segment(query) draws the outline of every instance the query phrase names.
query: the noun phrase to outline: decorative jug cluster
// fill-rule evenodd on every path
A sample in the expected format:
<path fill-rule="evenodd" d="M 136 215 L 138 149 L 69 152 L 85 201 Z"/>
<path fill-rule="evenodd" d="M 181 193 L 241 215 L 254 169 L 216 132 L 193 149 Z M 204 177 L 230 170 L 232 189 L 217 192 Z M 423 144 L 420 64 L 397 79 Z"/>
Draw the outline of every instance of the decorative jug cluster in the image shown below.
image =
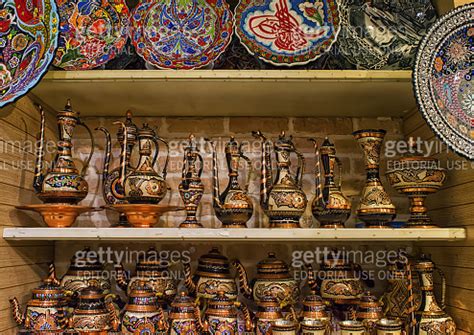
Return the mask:
<path fill-rule="evenodd" d="M 158 301 L 157 295 L 151 287 L 149 287 L 145 281 L 139 281 L 131 290 L 129 294 L 128 293 L 129 300 L 125 308 L 124 314 L 122 318 L 122 332 L 124 333 L 137 335 L 144 334 L 156 334 L 157 331 L 163 331 L 165 328 L 165 318 L 164 313 Z"/>
<path fill-rule="evenodd" d="M 78 303 L 69 319 L 69 327 L 74 329 L 80 335 L 106 335 L 111 331 L 117 331 L 120 325 L 120 320 L 118 315 L 119 311 L 117 310 L 112 302 L 100 288 L 93 286 L 89 286 L 81 290 L 79 294 L 79 299 Z"/>
<path fill-rule="evenodd" d="M 202 227 L 202 224 L 198 220 L 196 216 L 199 204 L 204 193 L 204 186 L 201 180 L 204 165 L 202 156 L 199 154 L 194 135 L 190 135 L 188 145 L 185 149 L 183 160 L 182 180 L 178 188 L 182 199 L 184 203 L 187 215 L 185 220 L 180 224 L 180 228 L 191 228 Z M 199 163 L 199 169 L 195 166 L 198 161 Z"/>
<path fill-rule="evenodd" d="M 48 203 L 76 204 L 85 198 L 88 193 L 88 184 L 84 178 L 86 172 L 93 153 L 94 143 L 94 139 L 88 126 L 80 120 L 79 113 L 73 110 L 69 99 L 64 110 L 57 113 L 58 136 L 57 147 L 57 152 L 51 167 L 44 172 L 43 170 L 45 150 L 45 113 L 41 106 L 39 108 L 41 116 L 40 138 L 36 158 L 35 172 L 33 184 L 36 194 L 43 202 Z M 77 125 L 82 126 L 86 129 L 90 136 L 92 142 L 91 151 L 80 173 L 77 169 L 72 158 L 72 141 L 74 129 Z"/>
<path fill-rule="evenodd" d="M 435 333 L 450 335 L 454 335 L 456 332 L 456 326 L 452 318 L 444 311 L 446 287 L 446 280 L 443 273 L 435 267 L 435 264 L 428 258 L 425 256 L 416 264 L 415 269 L 419 273 L 421 286 L 422 296 L 421 304 L 416 314 L 416 335 L 429 335 Z M 437 303 L 434 291 L 434 274 L 435 268 L 440 273 L 442 280 L 442 293 L 441 306 Z"/>
<path fill-rule="evenodd" d="M 396 210 L 388 194 L 384 188 L 380 179 L 379 171 L 380 167 L 380 156 L 382 145 L 386 132 L 385 130 L 366 129 L 354 132 L 353 135 L 358 142 L 364 153 L 367 176 L 366 183 L 361 194 L 361 199 L 357 211 L 357 215 L 359 219 L 366 223 L 369 228 L 382 228 L 386 227 L 387 223 L 392 221 L 396 215 Z"/>
<path fill-rule="evenodd" d="M 185 284 L 190 293 L 191 294 L 203 299 L 208 300 L 214 297 L 220 292 L 224 292 L 227 297 L 232 300 L 236 300 L 238 295 L 236 282 L 230 271 L 230 264 L 228 258 L 221 254 L 217 248 L 212 248 L 208 254 L 203 255 L 199 258 L 197 270 L 193 276 L 191 273 L 191 267 L 189 263 L 184 263 L 186 280 L 185 279 Z"/>
<path fill-rule="evenodd" d="M 139 149 L 139 161 L 136 168 L 127 172 L 127 163 L 126 159 L 128 150 L 128 129 L 124 123 L 117 122 L 122 125 L 124 136 L 124 145 L 122 149 L 120 178 L 119 183 L 123 186 L 125 200 L 129 203 L 138 204 L 157 204 L 165 197 L 168 187 L 165 181 L 166 177 L 168 161 L 169 161 L 169 144 L 160 137 L 145 123 L 142 128 L 138 130 L 137 138 Z M 158 142 L 164 143 L 167 149 L 167 157 L 162 172 L 158 173 L 155 168 L 159 153 L 159 146 Z M 153 145 L 156 149 L 153 151 Z"/>
<path fill-rule="evenodd" d="M 257 276 L 252 286 L 249 284 L 247 272 L 241 263 L 237 260 L 234 261 L 234 264 L 238 270 L 240 282 L 240 290 L 247 298 L 252 299 L 257 302 L 269 295 L 272 295 L 285 305 L 289 304 L 292 305 L 299 299 L 300 292 L 299 285 L 292 275 L 288 266 L 284 261 L 277 259 L 275 253 L 270 252 L 268 257 L 257 264 Z"/>
<path fill-rule="evenodd" d="M 446 178 L 446 169 L 439 167 L 439 161 L 432 157 L 425 157 L 420 153 L 416 153 L 401 158 L 393 163 L 394 168 L 386 173 L 388 180 L 393 188 L 409 197 L 411 204 L 410 210 L 411 215 L 406 225 L 411 228 L 423 228 L 436 227 L 427 213 L 428 211 L 425 202 L 427 195 L 437 192 L 442 186 Z"/>
<path fill-rule="evenodd" d="M 164 306 L 173 300 L 177 292 L 177 282 L 170 274 L 170 264 L 167 262 L 157 258 L 158 253 L 155 248 L 151 247 L 144 256 L 138 260 L 136 267 L 135 274 L 129 279 L 125 274 L 124 267 L 120 264 L 116 265 L 117 279 L 118 286 L 128 294 L 139 285 L 143 282 L 152 289 L 158 295 L 159 303 Z"/>
<path fill-rule="evenodd" d="M 23 314 L 20 310 L 20 305 L 16 297 L 10 300 L 12 307 L 14 319 L 18 325 L 36 334 L 59 334 L 63 333 L 67 326 L 66 313 L 66 292 L 62 287 L 58 285 L 55 275 L 54 267 L 50 267 L 50 271 L 49 275 L 38 288 L 32 290 L 32 298 L 26 303 L 26 309 Z"/>
<path fill-rule="evenodd" d="M 351 214 L 351 203 L 344 195 L 341 190 L 342 184 L 342 164 L 336 156 L 336 152 L 334 144 L 330 142 L 327 137 L 319 148 L 317 140 L 311 139 L 314 143 L 316 159 L 315 170 L 316 196 L 312 204 L 312 212 L 314 217 L 320 222 L 321 228 L 343 228 L 345 223 Z M 334 178 L 335 174 L 336 163 L 339 167 L 339 181 L 337 186 Z M 324 186 L 323 188 L 321 173 L 321 161 L 324 171 Z"/>
<path fill-rule="evenodd" d="M 112 170 L 110 169 L 112 150 L 112 142 L 110 133 L 105 127 L 99 127 L 95 130 L 100 130 L 105 134 L 106 140 L 106 146 L 104 160 L 104 169 L 102 175 L 102 183 L 104 200 L 109 205 L 126 203 L 123 186 L 120 182 L 120 178 L 121 164 Z M 132 121 L 132 113 L 128 110 L 126 114 L 126 119 L 124 123 L 127 135 L 127 141 L 125 141 L 125 132 L 123 127 L 119 127 L 117 134 L 117 142 L 120 144 L 121 152 L 125 151 L 125 157 L 123 157 L 125 165 L 125 173 L 127 174 L 134 169 L 131 164 L 130 158 L 132 154 L 133 149 L 137 142 L 138 128 Z M 121 213 L 120 216 L 119 226 L 129 226 L 125 213 Z"/>
<path fill-rule="evenodd" d="M 251 169 L 251 162 L 249 158 L 243 154 L 242 145 L 238 144 L 234 137 L 231 137 L 229 142 L 225 145 L 225 153 L 228 171 L 229 182 L 226 188 L 221 194 L 219 190 L 219 182 L 217 156 L 215 145 L 212 141 L 208 140 L 213 150 L 213 206 L 217 217 L 222 223 L 224 228 L 246 228 L 246 224 L 250 219 L 253 213 L 253 205 L 248 193 Z M 239 167 L 241 158 L 247 162 L 247 176 L 245 186 L 242 188 L 239 183 Z"/>
<path fill-rule="evenodd" d="M 276 158 L 277 166 L 276 177 L 273 179 L 271 156 L 272 143 L 259 131 L 253 131 L 253 136 L 262 141 L 262 153 L 260 191 L 260 202 L 262 207 L 269 218 L 271 228 L 298 228 L 300 219 L 304 213 L 307 205 L 307 199 L 305 194 L 302 189 L 302 176 L 304 172 L 304 158 L 302 154 L 296 150 L 292 140 L 292 136 L 287 137 L 283 131 L 273 146 Z M 291 153 L 295 153 L 298 158 L 298 166 L 295 174 L 293 175 L 290 169 L 291 165 Z"/>

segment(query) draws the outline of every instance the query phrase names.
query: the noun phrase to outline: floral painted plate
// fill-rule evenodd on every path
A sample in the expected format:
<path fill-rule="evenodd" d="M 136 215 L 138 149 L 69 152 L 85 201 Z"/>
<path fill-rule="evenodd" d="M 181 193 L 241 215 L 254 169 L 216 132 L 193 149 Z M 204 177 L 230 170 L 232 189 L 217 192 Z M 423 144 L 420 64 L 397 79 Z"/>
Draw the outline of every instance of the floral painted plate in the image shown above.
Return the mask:
<path fill-rule="evenodd" d="M 414 91 L 421 112 L 428 123 L 441 140 L 457 153 L 469 159 L 474 161 L 474 3 L 453 10 L 438 20 L 421 43 L 417 56 L 414 73 Z"/>
<path fill-rule="evenodd" d="M 89 70 L 103 65 L 121 53 L 127 41 L 129 32 L 129 10 L 124 0 L 57 0 L 60 16 L 60 36 L 58 48 L 54 62 L 55 66 L 68 70 Z"/>
<path fill-rule="evenodd" d="M 231 41 L 233 24 L 231 12 L 227 3 L 223 0 L 144 0 L 136 7 L 132 14 L 132 27 L 131 31 L 132 41 L 139 55 L 150 64 L 163 69 L 190 69 L 203 67 L 215 60 L 226 48 Z"/>
<path fill-rule="evenodd" d="M 436 11 L 430 0 L 401 0 L 379 1 L 353 0 L 338 0 L 341 20 L 341 29 L 336 48 L 343 58 L 360 69 L 411 69 L 413 65 L 419 43 L 428 30 L 435 21 L 437 17 Z"/>
<path fill-rule="evenodd" d="M 35 86 L 46 72 L 53 58 L 57 45 L 59 19 L 55 2 L 51 0 L 1 0 L 0 6 L 0 108 L 24 95 Z"/>
<path fill-rule="evenodd" d="M 306 64 L 316 59 L 331 48 L 337 37 L 339 30 L 339 14 L 335 0 L 241 0 L 235 9 L 236 33 L 250 53 L 271 64 L 287 66 Z"/>

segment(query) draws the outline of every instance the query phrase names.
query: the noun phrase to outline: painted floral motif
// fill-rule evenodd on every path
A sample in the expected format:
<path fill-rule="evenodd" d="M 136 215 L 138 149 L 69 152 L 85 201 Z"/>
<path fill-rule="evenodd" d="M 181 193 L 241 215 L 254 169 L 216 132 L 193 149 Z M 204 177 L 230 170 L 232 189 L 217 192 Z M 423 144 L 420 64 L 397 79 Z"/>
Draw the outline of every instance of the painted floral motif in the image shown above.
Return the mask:
<path fill-rule="evenodd" d="M 414 75 L 414 89 L 418 104 L 421 112 L 429 124 L 440 138 L 444 142 L 456 152 L 474 161 L 474 92 L 472 60 L 474 56 L 473 42 L 474 4 L 471 3 L 456 9 L 437 21 L 421 44 L 418 52 Z"/>
<path fill-rule="evenodd" d="M 236 33 L 250 53 L 257 56 L 264 61 L 277 65 L 292 65 L 305 64 L 316 59 L 329 50 L 336 39 L 339 31 L 339 19 L 336 2 L 332 0 L 316 0 L 312 2 L 297 0 L 267 0 L 257 3 L 251 0 L 241 0 L 236 9 Z"/>
<path fill-rule="evenodd" d="M 45 180 L 46 184 L 53 188 L 72 188 L 76 190 L 80 190 L 84 189 L 84 180 L 81 178 L 77 178 L 77 176 L 65 175 L 53 175 L 53 176 Z"/>
<path fill-rule="evenodd" d="M 423 323 L 421 326 L 421 330 L 423 330 L 428 335 L 452 335 L 455 333 L 456 327 L 453 321 L 449 319 L 444 322 L 440 322 L 436 321 Z"/>
<path fill-rule="evenodd" d="M 86 70 L 98 67 L 113 59 L 122 52 L 128 38 L 129 28 L 129 10 L 124 0 L 58 0 L 58 4 L 61 16 L 60 21 L 60 34 L 59 45 L 53 65 L 69 70 Z"/>
<path fill-rule="evenodd" d="M 197 335 L 198 333 L 196 325 L 194 321 L 181 321 L 183 322 L 178 321 L 174 321 L 172 324 L 171 331 L 171 335 Z"/>
<path fill-rule="evenodd" d="M 37 84 L 53 59 L 58 37 L 58 25 L 59 21 L 55 2 L 50 0 L 5 0 L 0 2 L 0 108 L 24 95 Z"/>
<path fill-rule="evenodd" d="M 225 49 L 231 40 L 232 30 L 232 14 L 225 0 L 167 0 L 163 1 L 149 0 L 143 0 L 132 13 L 132 41 L 141 57 L 149 63 L 160 68 L 170 69 L 189 69 L 203 67 L 216 59 Z"/>

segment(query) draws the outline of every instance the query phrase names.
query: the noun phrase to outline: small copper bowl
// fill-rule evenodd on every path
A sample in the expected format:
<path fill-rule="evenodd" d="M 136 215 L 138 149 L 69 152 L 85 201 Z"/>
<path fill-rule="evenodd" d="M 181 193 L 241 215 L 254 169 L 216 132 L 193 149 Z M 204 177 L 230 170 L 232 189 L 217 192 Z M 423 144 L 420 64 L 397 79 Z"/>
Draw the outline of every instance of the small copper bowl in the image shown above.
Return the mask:
<path fill-rule="evenodd" d="M 125 214 L 129 223 L 134 227 L 143 228 L 149 228 L 153 227 L 158 223 L 159 219 L 163 214 L 167 212 L 184 210 L 184 207 L 163 205 L 159 204 L 118 204 L 109 206 L 105 208 L 109 208 Z"/>
<path fill-rule="evenodd" d="M 74 205 L 68 204 L 36 204 L 34 205 L 16 206 L 17 209 L 32 211 L 39 213 L 42 217 L 47 226 L 55 228 L 63 228 L 72 226 L 75 222 L 78 216 L 86 212 L 100 210 L 94 207 Z"/>

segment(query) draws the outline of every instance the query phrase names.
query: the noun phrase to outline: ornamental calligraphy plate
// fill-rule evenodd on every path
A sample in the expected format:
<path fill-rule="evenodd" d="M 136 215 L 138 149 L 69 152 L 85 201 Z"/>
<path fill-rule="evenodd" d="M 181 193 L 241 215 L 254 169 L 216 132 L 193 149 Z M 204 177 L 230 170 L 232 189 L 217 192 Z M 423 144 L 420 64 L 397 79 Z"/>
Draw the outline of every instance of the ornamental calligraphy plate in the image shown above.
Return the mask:
<path fill-rule="evenodd" d="M 316 59 L 331 48 L 337 37 L 339 30 L 339 14 L 335 0 L 241 0 L 235 9 L 236 33 L 249 52 L 266 62 L 279 66 L 289 66 L 306 64 Z"/>
<path fill-rule="evenodd" d="M 339 6 L 341 21 L 341 30 L 337 44 L 337 49 L 346 60 L 360 69 L 411 69 L 413 65 L 418 46 L 422 38 L 437 18 L 436 11 L 430 0 L 402 0 L 380 1 L 352 0 L 339 0 Z"/>
<path fill-rule="evenodd" d="M 136 7 L 132 15 L 132 41 L 139 55 L 147 62 L 157 67 L 165 69 L 190 69 L 203 67 L 219 57 L 231 41 L 233 24 L 231 12 L 227 3 L 223 0 L 144 0 Z"/>
<path fill-rule="evenodd" d="M 473 82 L 474 70 L 474 3 L 457 8 L 450 12 L 437 21 L 422 42 L 417 55 L 414 73 L 414 90 L 419 108 L 427 122 L 442 141 L 457 153 L 469 159 L 474 161 L 474 86 Z"/>
<path fill-rule="evenodd" d="M 129 30 L 129 10 L 124 0 L 57 0 L 60 16 L 60 35 L 58 48 L 54 61 L 55 66 L 68 70 L 89 70 L 100 66 L 113 59 L 122 52 L 128 38 Z"/>
<path fill-rule="evenodd" d="M 1 0 L 0 6 L 0 108 L 24 95 L 35 86 L 46 72 L 53 58 L 57 46 L 59 21 L 56 4 L 51 0 Z"/>

